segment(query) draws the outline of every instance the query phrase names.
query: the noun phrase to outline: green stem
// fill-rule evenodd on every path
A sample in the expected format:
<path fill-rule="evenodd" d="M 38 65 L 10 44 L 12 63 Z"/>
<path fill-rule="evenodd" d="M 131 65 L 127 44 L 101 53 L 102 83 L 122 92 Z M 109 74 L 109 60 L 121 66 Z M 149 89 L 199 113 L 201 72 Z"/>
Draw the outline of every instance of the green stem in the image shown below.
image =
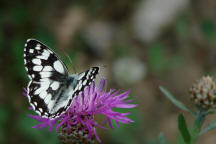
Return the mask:
<path fill-rule="evenodd" d="M 194 125 L 191 132 L 191 144 L 195 144 L 196 141 L 199 135 L 200 131 L 201 128 L 205 119 L 206 113 L 206 111 L 201 109 L 196 113 L 195 118 Z"/>

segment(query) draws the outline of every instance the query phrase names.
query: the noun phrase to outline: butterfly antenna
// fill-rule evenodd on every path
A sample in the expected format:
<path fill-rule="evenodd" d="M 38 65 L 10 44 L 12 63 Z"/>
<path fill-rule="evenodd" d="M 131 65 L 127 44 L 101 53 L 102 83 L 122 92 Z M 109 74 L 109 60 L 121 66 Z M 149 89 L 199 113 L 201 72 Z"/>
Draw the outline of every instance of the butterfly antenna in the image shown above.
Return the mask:
<path fill-rule="evenodd" d="M 107 67 L 107 65 L 98 66 L 101 68 L 101 71 L 98 76 L 100 77 L 98 78 L 104 78 L 102 75 L 103 70 Z"/>
<path fill-rule="evenodd" d="M 103 65 L 99 67 L 106 68 L 107 68 L 107 65 Z"/>
<path fill-rule="evenodd" d="M 67 56 L 67 57 L 69 60 L 71 64 L 73 69 L 75 72 L 76 74 L 77 72 L 75 66 L 74 66 L 72 61 L 69 55 L 64 52 L 66 51 L 63 51 L 64 55 Z"/>

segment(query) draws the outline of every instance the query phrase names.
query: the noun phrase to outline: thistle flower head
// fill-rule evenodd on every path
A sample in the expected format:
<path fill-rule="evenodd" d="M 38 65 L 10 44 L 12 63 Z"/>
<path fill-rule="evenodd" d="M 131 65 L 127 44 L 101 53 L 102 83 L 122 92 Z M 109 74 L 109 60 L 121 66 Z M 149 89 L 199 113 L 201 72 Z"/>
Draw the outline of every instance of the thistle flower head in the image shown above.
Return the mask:
<path fill-rule="evenodd" d="M 212 77 L 208 76 L 204 76 L 206 77 L 203 77 L 198 81 L 189 89 L 189 94 L 190 92 L 192 102 L 197 106 L 206 109 L 212 108 L 216 108 L 216 84 Z"/>
<path fill-rule="evenodd" d="M 95 83 L 88 87 L 74 99 L 68 110 L 59 117 L 51 120 L 47 118 L 43 118 L 39 116 L 27 115 L 41 123 L 32 127 L 35 128 L 42 129 L 48 126 L 51 132 L 56 123 L 56 131 L 58 132 L 59 138 L 63 140 L 64 142 L 71 139 L 76 140 L 76 139 L 80 142 L 84 143 L 84 141 L 88 141 L 94 137 L 100 142 L 100 138 L 98 136 L 96 132 L 95 127 L 106 128 L 100 125 L 96 121 L 95 116 L 100 114 L 105 116 L 104 124 L 108 123 L 111 128 L 113 127 L 111 121 L 114 120 L 118 126 L 119 122 L 127 124 L 134 121 L 126 117 L 129 113 L 125 113 L 115 112 L 112 108 L 133 108 L 137 106 L 134 104 L 130 104 L 131 100 L 126 100 L 128 97 L 129 91 L 119 94 L 120 92 L 112 89 L 107 92 L 103 89 L 105 85 L 105 80 L 102 78 L 97 86 L 95 86 Z M 82 141 L 81 139 L 82 136 Z"/>

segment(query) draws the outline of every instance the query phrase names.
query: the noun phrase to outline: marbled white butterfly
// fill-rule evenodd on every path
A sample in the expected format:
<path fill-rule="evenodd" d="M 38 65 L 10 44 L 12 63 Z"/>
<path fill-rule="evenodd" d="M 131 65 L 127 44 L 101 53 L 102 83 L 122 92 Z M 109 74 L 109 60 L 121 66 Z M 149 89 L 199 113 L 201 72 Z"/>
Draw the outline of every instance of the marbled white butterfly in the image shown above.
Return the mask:
<path fill-rule="evenodd" d="M 78 74 L 69 75 L 68 71 L 65 65 L 52 50 L 40 42 L 34 39 L 28 39 L 25 45 L 24 52 L 24 62 L 27 73 L 30 79 L 27 89 L 28 99 L 30 104 L 34 110 L 36 112 L 43 117 L 52 119 L 57 117 L 66 111 L 75 97 L 81 92 L 83 91 L 86 86 L 90 85 L 92 81 L 96 78 L 96 76 L 99 72 L 99 67 L 93 67 L 88 70 Z"/>

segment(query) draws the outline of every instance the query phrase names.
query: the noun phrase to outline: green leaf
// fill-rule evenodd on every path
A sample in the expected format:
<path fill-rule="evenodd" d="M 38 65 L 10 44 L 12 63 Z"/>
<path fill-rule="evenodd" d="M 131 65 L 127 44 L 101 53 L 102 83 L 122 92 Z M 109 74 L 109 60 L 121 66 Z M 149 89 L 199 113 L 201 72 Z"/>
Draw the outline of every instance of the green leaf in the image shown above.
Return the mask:
<path fill-rule="evenodd" d="M 201 135 L 215 128 L 216 128 L 216 121 L 212 121 L 214 122 L 209 123 L 206 127 L 202 129 L 199 135 Z"/>
<path fill-rule="evenodd" d="M 175 98 L 174 97 L 170 92 L 161 86 L 159 87 L 162 92 L 165 96 L 167 96 L 168 99 L 179 108 L 183 110 L 188 112 L 192 112 L 193 113 L 191 110 L 186 107 L 183 103 L 179 101 Z"/>
<path fill-rule="evenodd" d="M 211 114 L 216 114 L 216 111 L 214 110 L 210 110 L 206 112 L 206 115 Z"/>
<path fill-rule="evenodd" d="M 166 138 L 164 137 L 163 133 L 160 133 L 158 137 L 159 141 L 160 144 L 167 144 Z"/>
<path fill-rule="evenodd" d="M 178 128 L 185 142 L 186 143 L 190 143 L 191 137 L 187 127 L 187 125 L 183 115 L 181 114 L 179 114 L 178 119 Z"/>
<path fill-rule="evenodd" d="M 195 115 L 194 124 L 192 129 L 190 133 L 191 135 L 191 144 L 195 144 L 197 140 L 200 133 L 201 128 L 205 120 L 206 114 L 206 109 L 198 109 L 198 110 Z"/>

